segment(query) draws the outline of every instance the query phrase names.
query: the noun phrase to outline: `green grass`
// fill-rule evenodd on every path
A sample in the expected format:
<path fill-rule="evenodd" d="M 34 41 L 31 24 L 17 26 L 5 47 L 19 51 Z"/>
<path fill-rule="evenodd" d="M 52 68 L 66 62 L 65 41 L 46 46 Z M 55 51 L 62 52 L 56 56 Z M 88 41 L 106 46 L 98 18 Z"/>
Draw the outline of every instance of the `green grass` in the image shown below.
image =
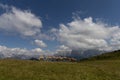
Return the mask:
<path fill-rule="evenodd" d="M 34 61 L 24 60 L 20 60 L 4 59 L 5 60 L 0 60 L 0 80 L 120 80 L 120 60 L 107 60 L 89 61 L 85 61 L 77 63 L 78 62 L 71 63 L 73 62 L 46 62 Z"/>
<path fill-rule="evenodd" d="M 120 51 L 116 51 L 108 53 L 93 57 L 89 58 L 79 62 L 46 62 L 38 61 L 22 60 L 6 59 L 0 60 L 0 80 L 120 80 Z"/>

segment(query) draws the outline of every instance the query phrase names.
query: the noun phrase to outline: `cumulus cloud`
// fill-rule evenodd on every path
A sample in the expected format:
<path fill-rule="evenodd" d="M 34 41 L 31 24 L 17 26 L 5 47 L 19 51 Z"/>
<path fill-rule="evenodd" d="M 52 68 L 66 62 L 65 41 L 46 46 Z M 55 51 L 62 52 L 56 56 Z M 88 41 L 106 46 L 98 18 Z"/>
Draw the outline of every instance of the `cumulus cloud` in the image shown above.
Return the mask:
<path fill-rule="evenodd" d="M 34 44 L 35 44 L 40 47 L 47 47 L 47 45 L 41 40 L 36 39 L 34 42 Z"/>
<path fill-rule="evenodd" d="M 41 48 L 36 48 L 31 50 L 34 52 L 35 52 L 39 53 L 44 52 Z"/>
<path fill-rule="evenodd" d="M 63 45 L 59 46 L 58 52 L 59 51 L 70 51 L 72 50 L 68 47 L 64 45 Z"/>
<path fill-rule="evenodd" d="M 93 18 L 91 17 L 87 17 L 89 18 L 84 18 L 83 20 L 79 18 L 75 19 L 69 23 L 65 24 L 60 24 L 60 28 L 58 32 L 58 40 L 65 45 L 71 48 L 72 49 L 82 49 L 86 50 L 89 49 L 106 50 L 106 51 L 111 50 L 115 50 L 120 49 L 120 30 L 119 26 L 111 26 L 104 23 L 100 23 L 96 21 L 97 22 L 93 22 Z"/>
<path fill-rule="evenodd" d="M 4 13 L 0 15 L 0 30 L 2 31 L 16 33 L 23 36 L 34 36 L 39 33 L 40 33 L 40 30 L 42 26 L 42 23 L 39 17 L 38 17 L 29 10 L 21 10 L 12 6 L 13 7 L 8 6 L 10 7 L 9 9 L 7 5 L 4 5 L 0 4 L 1 7 L 3 8 L 7 8 L 8 10 Z"/>
<path fill-rule="evenodd" d="M 0 46 L 0 58 L 11 58 L 24 59 L 29 59 L 33 57 L 39 58 L 38 57 L 40 56 L 38 55 L 43 55 L 44 53 L 44 51 L 42 49 L 38 48 L 32 49 L 30 50 L 18 48 L 9 48 L 5 46 Z"/>
<path fill-rule="evenodd" d="M 66 56 L 70 55 L 71 51 L 73 50 L 68 47 L 64 45 L 60 45 L 57 50 L 56 50 L 54 55 L 59 56 Z"/>

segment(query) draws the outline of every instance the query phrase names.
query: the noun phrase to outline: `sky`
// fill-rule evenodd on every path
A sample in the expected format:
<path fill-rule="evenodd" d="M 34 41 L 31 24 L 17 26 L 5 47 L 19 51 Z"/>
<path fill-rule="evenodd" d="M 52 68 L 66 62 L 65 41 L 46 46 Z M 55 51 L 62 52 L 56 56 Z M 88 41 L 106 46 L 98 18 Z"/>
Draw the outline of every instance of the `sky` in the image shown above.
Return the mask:
<path fill-rule="evenodd" d="M 51 54 L 56 53 L 59 51 L 84 50 L 87 50 L 92 49 L 108 51 L 120 49 L 120 15 L 119 17 L 120 11 L 120 0 L 35 0 L 4 0 L 0 0 L 0 54 L 1 54 L 8 57 L 14 54 L 25 54 L 29 55 L 44 54 Z M 6 52 L 9 51 L 9 53 Z"/>

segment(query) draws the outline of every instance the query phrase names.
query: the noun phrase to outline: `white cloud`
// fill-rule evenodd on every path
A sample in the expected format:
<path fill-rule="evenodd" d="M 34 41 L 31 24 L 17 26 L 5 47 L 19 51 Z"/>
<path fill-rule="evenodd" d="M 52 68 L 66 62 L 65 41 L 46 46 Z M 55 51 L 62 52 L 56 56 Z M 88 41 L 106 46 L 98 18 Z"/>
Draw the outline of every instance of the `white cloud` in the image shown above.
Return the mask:
<path fill-rule="evenodd" d="M 47 45 L 41 40 L 36 39 L 34 42 L 37 46 L 42 47 L 47 47 Z"/>
<path fill-rule="evenodd" d="M 111 50 L 120 49 L 120 30 L 119 26 L 110 26 L 106 24 L 97 22 L 93 22 L 92 17 L 89 17 L 82 20 L 79 18 L 75 19 L 71 22 L 66 24 L 67 25 L 63 24 L 60 24 L 60 28 L 58 32 L 59 35 L 58 36 L 59 41 L 63 43 L 65 45 L 71 48 L 72 49 L 86 49 L 84 50 L 90 49 L 107 50 Z"/>
<path fill-rule="evenodd" d="M 65 56 L 71 53 L 72 49 L 71 49 L 68 47 L 64 45 L 60 45 L 56 51 L 55 50 L 55 55 L 61 56 Z"/>
<path fill-rule="evenodd" d="M 1 46 L 0 44 L 0 58 L 10 58 L 23 59 L 29 59 L 34 57 L 35 58 L 39 58 L 40 55 L 54 55 L 51 53 L 54 53 L 48 50 L 43 50 L 40 48 L 36 48 L 28 50 L 29 49 L 17 48 L 10 48 L 5 46 Z"/>
<path fill-rule="evenodd" d="M 0 3 L 0 8 L 7 9 L 10 7 L 8 5 L 4 5 Z"/>
<path fill-rule="evenodd" d="M 0 46 L 0 58 L 18 58 L 19 57 L 21 59 L 28 59 L 32 57 L 37 57 L 35 58 L 40 57 L 38 56 L 42 54 L 43 56 L 44 52 L 42 49 L 38 48 L 37 48 L 30 50 L 18 48 L 9 48 L 5 46 Z"/>
<path fill-rule="evenodd" d="M 36 48 L 31 50 L 34 52 L 35 52 L 39 53 L 44 52 L 41 48 Z"/>
<path fill-rule="evenodd" d="M 4 13 L 0 15 L 0 30 L 7 32 L 10 32 L 19 34 L 23 36 L 34 36 L 39 33 L 40 33 L 40 28 L 42 27 L 42 23 L 40 19 L 38 18 L 40 17 L 34 16 L 36 15 L 32 13 L 28 10 L 21 10 L 14 7 L 10 7 L 9 5 L 10 8 L 7 7 L 9 6 L 5 5 L 0 5 L 2 8 L 7 8 L 10 10 L 8 10 Z"/>
<path fill-rule="evenodd" d="M 64 45 L 59 46 L 59 49 L 57 50 L 64 51 L 70 51 L 72 50 L 68 47 Z"/>

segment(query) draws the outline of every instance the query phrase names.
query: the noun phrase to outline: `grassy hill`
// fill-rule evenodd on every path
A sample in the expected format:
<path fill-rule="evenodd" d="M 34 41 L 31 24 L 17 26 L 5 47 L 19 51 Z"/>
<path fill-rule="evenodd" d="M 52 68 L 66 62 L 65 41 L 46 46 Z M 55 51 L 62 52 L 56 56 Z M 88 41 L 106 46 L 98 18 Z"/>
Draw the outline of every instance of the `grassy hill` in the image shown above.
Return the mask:
<path fill-rule="evenodd" d="M 0 60 L 0 80 L 120 80 L 120 51 L 114 51 L 114 52 L 103 54 L 99 56 L 93 57 L 85 61 L 77 62 L 49 62 L 39 61 L 23 60 L 5 59 Z"/>
<path fill-rule="evenodd" d="M 96 56 L 90 58 L 82 59 L 85 60 L 120 60 L 120 50 L 115 51 L 106 53 Z"/>

